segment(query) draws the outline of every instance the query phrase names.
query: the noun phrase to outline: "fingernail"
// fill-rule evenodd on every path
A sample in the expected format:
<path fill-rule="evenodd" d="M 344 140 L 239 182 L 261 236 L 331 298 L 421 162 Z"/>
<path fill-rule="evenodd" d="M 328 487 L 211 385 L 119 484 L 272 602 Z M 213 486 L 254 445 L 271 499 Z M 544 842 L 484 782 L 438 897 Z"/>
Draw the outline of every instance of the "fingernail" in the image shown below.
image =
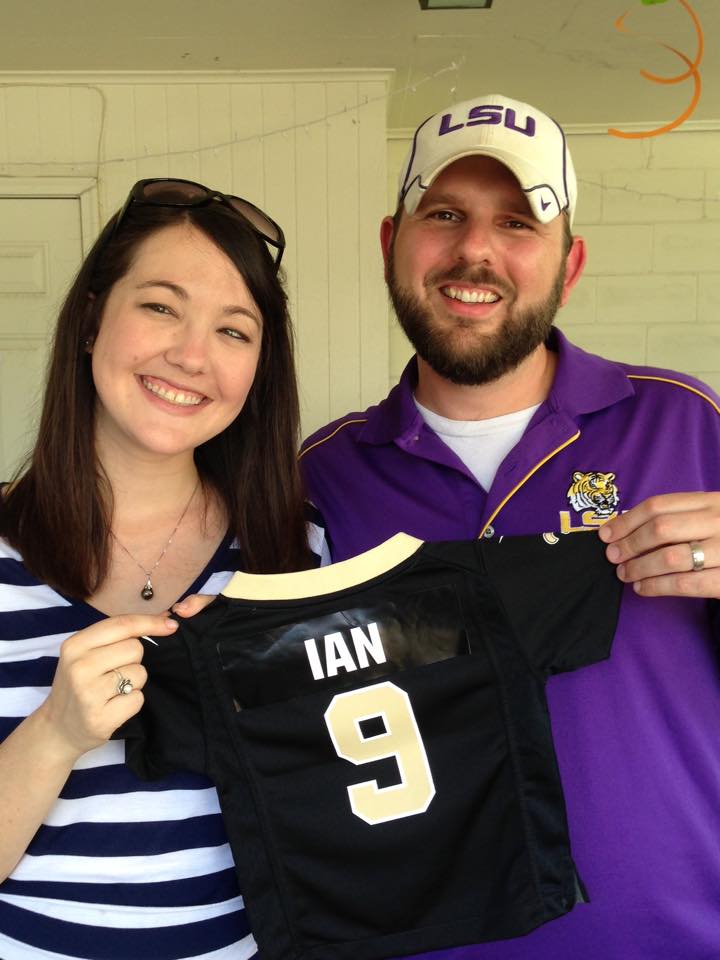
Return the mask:
<path fill-rule="evenodd" d="M 179 624 L 175 619 L 169 618 L 165 618 L 165 625 L 173 630 L 177 629 Z"/>
<path fill-rule="evenodd" d="M 606 542 L 611 539 L 612 533 L 612 529 L 607 523 L 599 528 L 598 536 L 599 534 L 600 539 Z"/>
<path fill-rule="evenodd" d="M 622 580 L 626 579 L 625 578 L 625 566 L 624 564 L 620 564 L 617 568 L 617 576 Z"/>
<path fill-rule="evenodd" d="M 616 562 L 620 560 L 621 553 L 619 548 L 616 544 L 612 544 L 608 546 L 606 552 L 606 556 L 610 562 Z"/>

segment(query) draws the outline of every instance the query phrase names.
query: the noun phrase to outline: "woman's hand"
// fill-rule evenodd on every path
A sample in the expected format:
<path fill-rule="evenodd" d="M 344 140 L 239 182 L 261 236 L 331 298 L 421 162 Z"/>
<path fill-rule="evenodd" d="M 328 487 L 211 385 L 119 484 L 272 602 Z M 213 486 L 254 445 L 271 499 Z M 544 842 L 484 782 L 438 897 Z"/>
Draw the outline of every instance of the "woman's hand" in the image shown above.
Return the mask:
<path fill-rule="evenodd" d="M 173 605 L 172 612 L 184 618 L 191 617 L 198 613 L 211 603 L 215 599 L 215 595 L 196 594 L 192 594 Z"/>
<path fill-rule="evenodd" d="M 177 623 L 164 614 L 118 616 L 101 621 L 69 637 L 62 645 L 55 677 L 49 694 L 43 704 L 21 722 L 0 745 L 0 863 L 0 881 L 7 877 L 22 855 L 62 789 L 77 759 L 89 750 L 104 743 L 122 723 L 138 712 L 143 702 L 142 688 L 147 677 L 141 662 L 142 646 L 137 637 L 148 634 L 167 636 L 177 630 Z M 131 693 L 119 693 L 119 675 L 132 683 Z"/>
<path fill-rule="evenodd" d="M 50 693 L 38 713 L 44 715 L 48 733 L 58 754 L 72 762 L 87 751 L 104 743 L 119 726 L 139 711 L 143 702 L 142 689 L 148 676 L 141 662 L 143 650 L 139 637 L 148 634 L 165 637 L 177 630 L 177 623 L 165 614 L 153 615 L 134 614 L 112 617 L 99 622 L 71 636 L 62 644 L 55 676 Z M 120 692 L 122 680 L 130 680 L 127 693 Z"/>

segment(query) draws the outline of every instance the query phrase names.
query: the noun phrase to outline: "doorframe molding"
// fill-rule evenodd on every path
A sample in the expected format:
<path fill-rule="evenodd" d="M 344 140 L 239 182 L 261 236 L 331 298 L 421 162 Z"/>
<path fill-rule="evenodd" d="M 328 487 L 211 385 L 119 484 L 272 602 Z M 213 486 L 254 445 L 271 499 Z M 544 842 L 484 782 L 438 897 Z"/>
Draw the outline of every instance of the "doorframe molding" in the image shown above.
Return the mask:
<path fill-rule="evenodd" d="M 77 199 L 79 203 L 81 224 L 81 239 L 83 258 L 87 255 L 98 234 L 99 228 L 99 205 L 97 179 L 85 177 L 51 177 L 47 176 L 27 177 L 14 177 L 0 176 L 0 197 L 12 197 Z"/>

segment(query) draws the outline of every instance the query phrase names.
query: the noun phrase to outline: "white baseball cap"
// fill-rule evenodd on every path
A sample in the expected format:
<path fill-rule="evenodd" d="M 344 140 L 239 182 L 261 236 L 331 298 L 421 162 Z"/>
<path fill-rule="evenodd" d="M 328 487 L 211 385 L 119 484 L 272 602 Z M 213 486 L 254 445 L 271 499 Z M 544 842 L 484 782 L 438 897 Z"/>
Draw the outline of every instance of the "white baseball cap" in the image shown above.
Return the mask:
<path fill-rule="evenodd" d="M 454 105 L 424 121 L 415 132 L 409 153 L 400 175 L 398 203 L 403 202 L 408 215 L 414 213 L 424 193 L 443 169 L 460 158 L 472 155 L 482 155 L 496 158 L 515 175 L 527 197 L 534 215 L 539 222 L 548 223 L 565 210 L 572 225 L 577 195 L 577 183 L 572 161 L 563 130 L 554 120 L 531 105 L 492 93 Z"/>

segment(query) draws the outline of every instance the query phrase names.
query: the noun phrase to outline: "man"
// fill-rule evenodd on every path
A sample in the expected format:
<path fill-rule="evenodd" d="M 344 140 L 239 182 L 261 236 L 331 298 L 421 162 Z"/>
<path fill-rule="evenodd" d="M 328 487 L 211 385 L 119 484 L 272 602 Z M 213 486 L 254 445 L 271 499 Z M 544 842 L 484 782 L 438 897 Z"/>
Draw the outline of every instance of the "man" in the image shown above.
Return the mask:
<path fill-rule="evenodd" d="M 611 362 L 574 348 L 552 324 L 557 309 L 566 302 L 586 262 L 584 241 L 570 234 L 576 199 L 576 178 L 563 132 L 555 122 L 532 106 L 493 94 L 454 106 L 424 122 L 417 130 L 401 178 L 397 212 L 382 222 L 381 237 L 387 283 L 398 318 L 416 351 L 399 384 L 378 406 L 346 416 L 311 436 L 303 446 L 302 464 L 311 498 L 324 514 L 335 561 L 355 555 L 402 531 L 426 540 L 597 531 L 626 586 L 611 659 L 589 669 L 552 678 L 548 693 L 574 855 L 591 900 L 525 937 L 432 953 L 433 960 L 695 960 L 720 957 L 720 678 L 711 623 L 720 591 L 720 494 L 713 492 L 720 484 L 720 402 L 707 387 L 681 374 Z"/>

